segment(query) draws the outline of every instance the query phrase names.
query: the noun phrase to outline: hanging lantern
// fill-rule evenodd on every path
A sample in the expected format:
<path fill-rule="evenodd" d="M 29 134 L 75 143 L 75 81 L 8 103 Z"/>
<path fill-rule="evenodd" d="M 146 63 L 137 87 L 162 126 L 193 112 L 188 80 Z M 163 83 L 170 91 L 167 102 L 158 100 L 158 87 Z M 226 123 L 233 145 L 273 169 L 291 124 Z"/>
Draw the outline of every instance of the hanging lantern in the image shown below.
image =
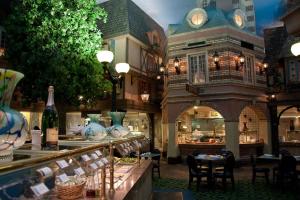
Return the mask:
<path fill-rule="evenodd" d="M 150 94 L 145 91 L 141 94 L 141 98 L 144 103 L 149 101 L 149 98 Z"/>
<path fill-rule="evenodd" d="M 216 69 L 219 70 L 220 70 L 219 59 L 220 59 L 218 54 L 215 50 L 215 52 L 213 56 L 213 60 L 216 66 Z"/>
<path fill-rule="evenodd" d="M 243 53 L 241 52 L 239 56 L 239 62 L 240 66 L 243 66 L 245 62 L 245 57 Z"/>
<path fill-rule="evenodd" d="M 180 65 L 179 67 L 180 63 L 180 62 L 178 58 L 176 57 L 175 56 L 174 62 L 175 70 L 177 75 L 181 74 L 180 73 Z"/>

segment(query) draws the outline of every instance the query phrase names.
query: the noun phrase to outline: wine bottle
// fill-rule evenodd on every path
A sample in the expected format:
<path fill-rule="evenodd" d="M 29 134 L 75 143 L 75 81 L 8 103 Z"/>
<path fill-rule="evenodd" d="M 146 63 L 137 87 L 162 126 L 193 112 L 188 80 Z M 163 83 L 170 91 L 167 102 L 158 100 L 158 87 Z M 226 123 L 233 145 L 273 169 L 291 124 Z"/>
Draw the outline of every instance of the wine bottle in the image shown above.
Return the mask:
<path fill-rule="evenodd" d="M 46 107 L 43 112 L 42 119 L 42 144 L 43 148 L 54 150 L 57 149 L 58 143 L 58 128 L 59 126 L 58 115 L 54 102 L 54 88 L 53 86 L 49 86 L 48 93 L 48 100 L 46 106 Z"/>

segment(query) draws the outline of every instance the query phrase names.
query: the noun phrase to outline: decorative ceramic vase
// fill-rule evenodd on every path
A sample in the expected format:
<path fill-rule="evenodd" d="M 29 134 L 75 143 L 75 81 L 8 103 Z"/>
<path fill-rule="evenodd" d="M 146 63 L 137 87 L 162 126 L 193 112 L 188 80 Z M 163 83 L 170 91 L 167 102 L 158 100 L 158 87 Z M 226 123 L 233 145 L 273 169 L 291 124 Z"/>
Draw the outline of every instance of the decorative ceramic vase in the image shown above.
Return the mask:
<path fill-rule="evenodd" d="M 113 137 L 118 138 L 123 137 L 129 134 L 130 132 L 128 128 L 122 126 L 122 123 L 125 116 L 126 112 L 109 112 L 109 114 L 111 117 L 113 122 L 113 126 L 107 129 L 108 131 Z"/>
<path fill-rule="evenodd" d="M 81 133 L 84 138 L 88 140 L 97 141 L 101 140 L 107 136 L 107 132 L 105 128 L 99 124 L 100 115 L 98 114 L 88 114 L 88 116 L 91 120 L 89 124 L 85 127 L 82 129 Z"/>
<path fill-rule="evenodd" d="M 243 127 L 243 131 L 248 131 L 247 122 L 243 122 L 244 126 Z"/>
<path fill-rule="evenodd" d="M 9 105 L 16 85 L 24 76 L 23 74 L 12 70 L 4 69 L 0 69 L 0 163 L 8 162 L 13 159 L 13 149 L 19 148 L 25 143 L 28 131 L 28 124 L 24 116 L 19 112 L 10 108 Z"/>

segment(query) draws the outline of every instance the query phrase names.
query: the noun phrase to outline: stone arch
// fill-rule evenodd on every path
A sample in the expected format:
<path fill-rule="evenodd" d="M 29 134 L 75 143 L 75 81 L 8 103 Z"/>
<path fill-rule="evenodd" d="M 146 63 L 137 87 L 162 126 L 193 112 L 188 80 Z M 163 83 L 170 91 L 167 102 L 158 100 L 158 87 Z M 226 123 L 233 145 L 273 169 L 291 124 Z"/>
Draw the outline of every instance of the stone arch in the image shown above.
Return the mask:
<path fill-rule="evenodd" d="M 247 104 L 243 109 L 240 114 L 239 119 L 240 143 L 247 143 L 264 142 L 266 151 L 269 152 L 269 151 L 271 147 L 271 137 L 269 133 L 269 130 L 268 119 L 267 115 L 259 105 Z"/>
<path fill-rule="evenodd" d="M 172 122 L 172 123 L 176 121 L 176 120 L 179 116 L 181 113 L 190 108 L 191 108 L 196 105 L 199 106 L 204 106 L 209 107 L 215 110 L 221 114 L 224 118 L 224 115 L 222 109 L 220 109 L 220 105 L 219 107 L 216 103 L 206 102 L 202 102 L 198 104 L 197 104 L 193 102 L 185 102 L 187 103 L 173 104 L 169 104 L 168 107 L 168 119 L 169 123 Z"/>
<path fill-rule="evenodd" d="M 175 132 L 178 137 L 179 144 L 182 140 L 184 144 L 186 138 L 186 134 L 188 134 L 190 139 L 199 141 L 204 142 L 220 143 L 225 141 L 225 125 L 223 116 L 217 111 L 209 106 L 205 106 L 203 105 L 189 107 L 185 110 L 177 117 L 175 125 Z"/>
<path fill-rule="evenodd" d="M 260 104 L 254 104 L 250 103 L 252 104 L 246 104 L 242 110 L 243 110 L 247 107 L 251 108 L 256 114 L 259 119 L 262 120 L 267 120 L 268 118 L 268 110 L 265 105 L 265 107 L 264 107 Z"/>

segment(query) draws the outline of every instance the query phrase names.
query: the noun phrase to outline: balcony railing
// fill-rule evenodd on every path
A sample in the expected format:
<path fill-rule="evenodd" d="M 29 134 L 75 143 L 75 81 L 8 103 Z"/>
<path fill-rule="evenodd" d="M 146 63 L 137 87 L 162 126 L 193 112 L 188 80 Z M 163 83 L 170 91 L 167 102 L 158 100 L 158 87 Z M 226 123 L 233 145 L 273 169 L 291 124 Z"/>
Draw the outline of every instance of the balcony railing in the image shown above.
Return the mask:
<path fill-rule="evenodd" d="M 187 74 L 186 73 L 177 75 L 175 74 L 169 75 L 167 81 L 167 86 L 170 87 L 174 87 L 185 86 L 186 84 L 190 84 L 195 86 L 199 85 L 220 84 L 231 83 L 235 83 L 247 85 L 251 85 L 259 87 L 267 87 L 266 82 L 266 76 L 263 74 L 256 73 L 251 77 L 252 78 L 247 80 L 244 75 L 244 71 L 228 70 L 221 70 L 217 71 L 210 71 L 208 75 L 208 77 L 205 77 L 199 80 L 191 77 L 189 78 Z"/>

